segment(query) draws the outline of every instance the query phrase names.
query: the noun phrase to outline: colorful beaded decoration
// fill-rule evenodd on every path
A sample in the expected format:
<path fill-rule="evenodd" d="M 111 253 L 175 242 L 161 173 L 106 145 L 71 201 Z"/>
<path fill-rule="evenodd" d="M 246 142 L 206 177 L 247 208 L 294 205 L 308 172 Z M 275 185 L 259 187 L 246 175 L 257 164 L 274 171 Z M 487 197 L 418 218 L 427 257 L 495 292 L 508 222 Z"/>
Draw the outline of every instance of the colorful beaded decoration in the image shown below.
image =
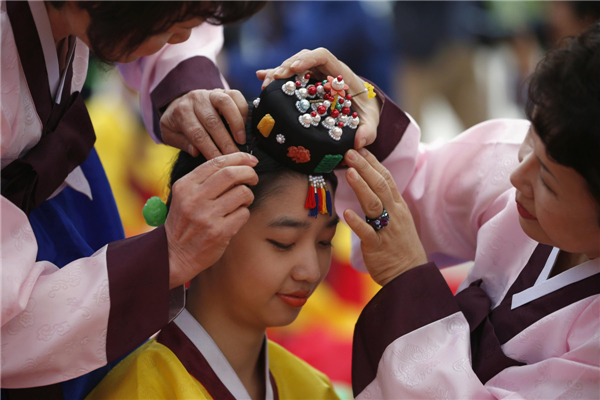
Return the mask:
<path fill-rule="evenodd" d="M 343 133 L 341 128 L 346 127 L 357 130 L 360 121 L 356 112 L 352 113 L 352 95 L 347 94 L 348 86 L 341 75 L 336 77 L 328 76 L 326 80 L 308 85 L 310 74 L 306 72 L 295 76 L 294 81 L 288 81 L 282 85 L 282 90 L 287 96 L 297 96 L 296 108 L 300 113 L 298 120 L 303 127 L 307 128 L 321 124 L 327 129 L 332 140 L 339 141 Z M 373 91 L 367 87 L 366 91 Z M 306 113 L 312 109 L 311 114 Z"/>

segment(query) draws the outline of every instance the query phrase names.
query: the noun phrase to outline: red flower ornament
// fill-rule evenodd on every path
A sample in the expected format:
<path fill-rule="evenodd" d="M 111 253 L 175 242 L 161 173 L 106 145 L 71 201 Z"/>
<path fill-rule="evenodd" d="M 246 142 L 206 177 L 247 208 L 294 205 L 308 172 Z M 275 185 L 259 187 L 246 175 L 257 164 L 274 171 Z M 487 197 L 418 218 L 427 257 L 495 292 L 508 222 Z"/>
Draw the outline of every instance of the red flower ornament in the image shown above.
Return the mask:
<path fill-rule="evenodd" d="M 297 163 L 305 163 L 310 161 L 310 151 L 302 146 L 291 146 L 288 148 L 288 152 L 287 156 Z"/>

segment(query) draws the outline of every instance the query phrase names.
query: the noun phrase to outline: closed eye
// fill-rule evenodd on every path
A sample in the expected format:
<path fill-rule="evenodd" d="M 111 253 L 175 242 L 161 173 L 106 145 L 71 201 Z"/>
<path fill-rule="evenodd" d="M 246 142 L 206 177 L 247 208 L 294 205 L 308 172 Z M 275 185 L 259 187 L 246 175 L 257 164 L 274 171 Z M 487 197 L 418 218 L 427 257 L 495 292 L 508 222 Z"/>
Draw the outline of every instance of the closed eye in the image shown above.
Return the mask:
<path fill-rule="evenodd" d="M 281 250 L 288 251 L 286 250 L 291 250 L 294 244 L 295 243 L 287 244 L 281 243 L 274 240 L 268 239 L 266 240 L 273 245 L 276 249 Z"/>
<path fill-rule="evenodd" d="M 542 183 L 555 197 L 556 195 L 556 193 L 551 189 L 542 176 L 541 170 L 539 176 Z"/>

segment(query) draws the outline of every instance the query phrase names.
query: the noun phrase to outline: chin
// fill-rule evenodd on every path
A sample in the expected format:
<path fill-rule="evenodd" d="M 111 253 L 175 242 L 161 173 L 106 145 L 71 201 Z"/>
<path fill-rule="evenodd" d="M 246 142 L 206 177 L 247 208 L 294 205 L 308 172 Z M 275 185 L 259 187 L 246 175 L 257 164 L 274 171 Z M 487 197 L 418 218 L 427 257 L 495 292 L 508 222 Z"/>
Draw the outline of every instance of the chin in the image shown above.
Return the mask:
<path fill-rule="evenodd" d="M 298 316 L 300 309 L 296 310 L 290 310 L 280 311 L 282 310 L 275 311 L 269 314 L 266 319 L 266 326 L 271 327 L 281 327 L 289 325 L 295 321 Z"/>
<path fill-rule="evenodd" d="M 522 228 L 526 235 L 532 239 L 540 243 L 548 245 L 554 246 L 553 242 L 542 228 L 538 221 L 539 220 L 530 220 L 519 216 L 519 221 Z"/>

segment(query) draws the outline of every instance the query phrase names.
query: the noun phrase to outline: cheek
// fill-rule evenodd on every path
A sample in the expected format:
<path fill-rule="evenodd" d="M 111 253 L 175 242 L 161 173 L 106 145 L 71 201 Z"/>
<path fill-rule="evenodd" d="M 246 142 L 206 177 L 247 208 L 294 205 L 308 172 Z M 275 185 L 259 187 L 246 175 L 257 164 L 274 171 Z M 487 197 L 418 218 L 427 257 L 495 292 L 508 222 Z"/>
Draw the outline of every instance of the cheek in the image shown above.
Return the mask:
<path fill-rule="evenodd" d="M 158 35 L 150 38 L 143 42 L 131 55 L 137 58 L 147 56 L 154 54 L 163 48 L 167 43 L 170 37 L 163 37 L 162 35 Z"/>
<path fill-rule="evenodd" d="M 319 283 L 322 282 L 328 273 L 330 269 L 332 258 L 332 252 L 331 248 L 328 248 L 328 249 L 321 251 L 318 258 L 319 262 L 320 274 L 320 278 Z"/>

